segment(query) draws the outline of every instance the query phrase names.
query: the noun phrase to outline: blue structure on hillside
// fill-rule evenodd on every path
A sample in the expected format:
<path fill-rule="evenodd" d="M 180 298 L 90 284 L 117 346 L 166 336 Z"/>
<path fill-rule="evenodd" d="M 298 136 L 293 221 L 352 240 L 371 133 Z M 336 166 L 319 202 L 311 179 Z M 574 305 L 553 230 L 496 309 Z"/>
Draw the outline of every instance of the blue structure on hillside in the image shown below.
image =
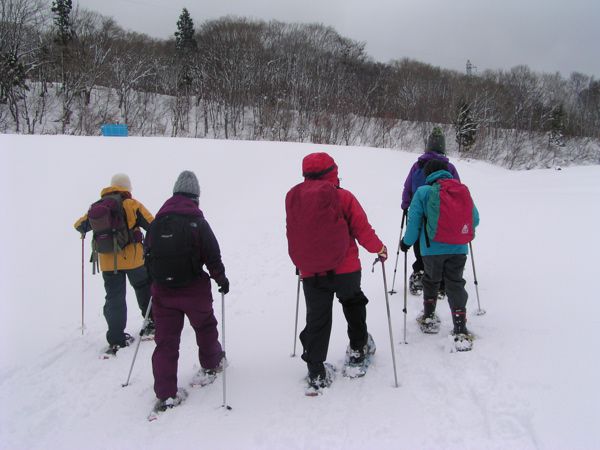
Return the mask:
<path fill-rule="evenodd" d="M 103 136 L 111 136 L 128 137 L 128 126 L 125 124 L 105 124 L 101 126 L 101 131 Z"/>

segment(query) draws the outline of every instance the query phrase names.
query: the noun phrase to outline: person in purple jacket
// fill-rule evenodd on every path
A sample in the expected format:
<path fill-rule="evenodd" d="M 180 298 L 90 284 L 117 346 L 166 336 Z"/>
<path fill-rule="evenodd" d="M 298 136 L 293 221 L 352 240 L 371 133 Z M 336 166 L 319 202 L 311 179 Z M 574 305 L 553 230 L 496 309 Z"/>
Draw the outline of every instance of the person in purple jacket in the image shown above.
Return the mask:
<path fill-rule="evenodd" d="M 436 126 L 433 129 L 427 140 L 425 151 L 412 166 L 404 183 L 401 207 L 403 211 L 403 215 L 407 215 L 408 209 L 415 193 L 419 187 L 425 185 L 425 177 L 423 169 L 426 163 L 431 160 L 440 160 L 447 163 L 448 170 L 452 175 L 454 179 L 460 180 L 457 170 L 445 155 L 445 138 L 442 129 Z M 413 245 L 415 260 L 412 266 L 413 272 L 409 279 L 409 289 L 412 295 L 420 295 L 423 290 L 422 280 L 424 273 L 424 265 L 421 255 L 419 242 L 418 241 Z M 443 297 L 445 293 L 443 282 L 440 287 L 439 297 Z"/>
<path fill-rule="evenodd" d="M 156 346 L 152 358 L 152 365 L 154 377 L 154 391 L 158 399 L 154 411 L 163 411 L 178 405 L 186 396 L 186 391 L 177 387 L 177 370 L 181 333 L 186 315 L 195 332 L 201 369 L 192 380 L 191 385 L 204 385 L 212 383 L 225 364 L 223 351 L 218 338 L 217 321 L 213 309 L 213 299 L 211 291 L 211 278 L 215 280 L 222 294 L 228 294 L 229 284 L 221 258 L 219 245 L 215 236 L 199 207 L 200 186 L 195 175 L 192 171 L 183 171 L 178 177 L 173 189 L 173 196 L 167 200 L 157 213 L 154 224 L 147 233 L 145 245 L 150 275 L 153 280 L 152 287 L 153 315 L 156 328 L 155 337 Z M 173 262 L 173 256 L 165 257 L 159 250 L 170 234 L 164 231 L 169 221 L 173 230 L 188 230 L 179 232 L 185 235 L 186 248 L 191 250 L 183 255 L 179 252 L 179 262 Z"/>

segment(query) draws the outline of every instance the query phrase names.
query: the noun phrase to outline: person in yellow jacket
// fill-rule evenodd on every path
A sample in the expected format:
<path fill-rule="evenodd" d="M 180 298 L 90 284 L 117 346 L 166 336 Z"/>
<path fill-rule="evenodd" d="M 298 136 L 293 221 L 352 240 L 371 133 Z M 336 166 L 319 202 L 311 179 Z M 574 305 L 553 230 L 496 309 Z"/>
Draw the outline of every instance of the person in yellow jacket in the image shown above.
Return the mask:
<path fill-rule="evenodd" d="M 144 318 L 151 297 L 150 288 L 151 283 L 144 265 L 143 240 L 143 235 L 140 227 L 147 230 L 154 217 L 142 203 L 132 197 L 131 192 L 131 181 L 126 174 L 119 173 L 112 177 L 110 186 L 101 190 L 101 197 L 112 196 L 116 194 L 120 196 L 130 238 L 128 243 L 121 249 L 115 253 L 98 253 L 106 294 L 103 312 L 108 325 L 106 336 L 109 346 L 109 351 L 115 354 L 118 348 L 127 346 L 134 340 L 132 336 L 125 332 L 127 317 L 126 292 L 126 277 L 134 289 L 140 311 Z M 87 213 L 74 223 L 74 228 L 83 235 L 93 230 Z M 154 334 L 154 324 L 150 314 L 150 319 L 142 331 L 142 337 L 152 338 Z"/>

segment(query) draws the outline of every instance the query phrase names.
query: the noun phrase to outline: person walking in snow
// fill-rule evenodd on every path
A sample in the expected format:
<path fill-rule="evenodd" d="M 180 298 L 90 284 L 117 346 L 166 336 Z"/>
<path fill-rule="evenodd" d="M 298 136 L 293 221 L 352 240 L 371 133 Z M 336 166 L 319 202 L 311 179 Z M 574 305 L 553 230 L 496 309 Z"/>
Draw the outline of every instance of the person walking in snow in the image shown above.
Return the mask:
<path fill-rule="evenodd" d="M 93 261 L 96 265 L 98 260 L 102 273 L 106 295 L 103 311 L 108 327 L 106 336 L 109 346 L 107 353 L 115 354 L 118 349 L 129 345 L 135 339 L 125 331 L 127 320 L 126 287 L 126 278 L 134 289 L 137 301 L 142 317 L 146 314 L 150 299 L 150 283 L 144 263 L 142 242 L 144 237 L 140 228 L 147 230 L 154 218 L 144 205 L 132 197 L 132 186 L 128 175 L 119 172 L 112 177 L 110 185 L 101 191 L 101 200 L 93 204 L 85 215 L 78 219 L 74 225 L 75 229 L 82 234 L 83 239 L 88 231 L 93 231 Z M 114 211 L 122 222 L 125 237 L 121 247 L 113 248 L 113 238 L 107 233 L 94 229 L 95 224 L 102 221 L 101 211 L 106 211 L 108 202 L 116 206 Z M 152 338 L 154 334 L 154 326 L 150 312 L 149 320 L 142 332 L 143 337 Z M 103 240 L 109 242 L 107 251 L 102 251 Z"/>
<path fill-rule="evenodd" d="M 427 231 L 427 222 L 442 221 L 440 209 L 436 212 L 428 201 L 433 189 L 432 185 L 453 178 L 446 161 L 434 159 L 426 163 L 424 170 L 426 184 L 418 188 L 409 207 L 407 229 L 400 243 L 401 250 L 406 253 L 411 246 L 420 243 L 424 267 L 423 286 L 423 311 L 416 319 L 424 333 L 434 334 L 439 332 L 440 320 L 435 311 L 440 282 L 444 281 L 453 322 L 453 333 L 457 351 L 471 350 L 472 337 L 466 326 L 466 306 L 468 297 L 463 276 L 468 250 L 468 244 L 454 244 L 436 241 Z M 470 234 L 469 240 L 474 236 L 474 229 L 479 225 L 479 213 L 469 194 L 465 209 L 468 225 L 459 225 L 459 227 L 472 229 L 464 229 L 463 234 Z M 457 214 L 456 207 L 451 214 Z"/>
<path fill-rule="evenodd" d="M 157 399 L 155 411 L 163 411 L 179 404 L 185 397 L 186 391 L 177 387 L 177 372 L 180 340 L 185 316 L 195 331 L 199 361 L 201 368 L 192 381 L 192 385 L 205 385 L 211 383 L 222 369 L 225 362 L 221 345 L 218 340 L 217 321 L 213 309 L 213 297 L 211 291 L 211 278 L 216 281 L 222 294 L 229 293 L 229 283 L 221 257 L 219 245 L 213 232 L 199 207 L 200 188 L 196 175 L 190 171 L 182 171 L 174 184 L 173 195 L 161 207 L 146 237 L 145 243 L 147 263 L 152 280 L 153 311 L 156 328 L 155 340 L 156 346 L 152 358 L 152 365 L 154 377 L 154 389 Z M 205 265 L 208 272 L 203 271 Z"/>
<path fill-rule="evenodd" d="M 427 140 L 425 151 L 411 167 L 404 183 L 401 206 L 404 215 L 406 215 L 412 200 L 418 188 L 425 184 L 424 166 L 428 161 L 435 160 L 446 162 L 449 171 L 453 178 L 460 181 L 459 175 L 455 167 L 448 159 L 445 155 L 445 138 L 442 129 L 436 126 L 433 129 Z M 413 246 L 415 260 L 412 266 L 413 271 L 409 279 L 409 289 L 412 295 L 419 295 L 423 289 L 422 279 L 424 272 L 424 267 L 420 249 L 420 244 L 417 240 Z M 444 283 L 442 282 L 438 295 L 441 299 L 445 294 Z"/>
<path fill-rule="evenodd" d="M 368 222 L 367 215 L 354 195 L 349 191 L 340 187 L 338 168 L 333 158 L 326 153 L 311 153 L 303 159 L 302 170 L 305 181 L 291 190 L 286 197 L 287 227 L 288 244 L 291 258 L 300 271 L 306 304 L 306 325 L 300 334 L 303 351 L 301 358 L 306 362 L 308 370 L 308 381 L 307 395 L 314 395 L 332 383 L 334 368 L 326 362 L 332 325 L 332 310 L 334 295 L 339 299 L 348 325 L 347 331 L 349 340 L 345 367 L 357 368 L 356 376 L 364 376 L 365 364 L 375 351 L 375 344 L 367 328 L 366 317 L 367 298 L 361 289 L 361 267 L 357 242 L 367 250 L 378 255 L 383 262 L 387 257 L 387 249 Z M 307 196 L 313 186 L 324 191 L 320 196 L 326 196 L 329 188 L 333 193 L 333 203 L 314 218 L 309 217 L 311 209 L 306 203 L 320 204 L 325 200 L 311 201 Z M 340 260 L 332 267 L 323 264 L 324 269 L 304 269 L 303 266 L 317 267 L 334 252 L 323 247 L 339 240 L 341 244 Z M 333 229 L 327 222 L 327 209 L 337 211 L 342 227 Z M 320 241 L 312 251 L 309 247 L 311 238 L 307 241 L 301 235 L 318 236 Z"/>

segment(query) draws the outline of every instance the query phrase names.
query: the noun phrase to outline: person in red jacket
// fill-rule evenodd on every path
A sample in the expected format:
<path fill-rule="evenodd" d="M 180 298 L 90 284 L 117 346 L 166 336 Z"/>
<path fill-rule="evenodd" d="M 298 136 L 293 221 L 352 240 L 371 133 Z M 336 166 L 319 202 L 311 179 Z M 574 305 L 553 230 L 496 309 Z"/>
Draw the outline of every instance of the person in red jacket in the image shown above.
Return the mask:
<path fill-rule="evenodd" d="M 387 249 L 370 225 L 366 214 L 357 199 L 351 192 L 340 187 L 337 165 L 331 156 L 326 153 L 311 153 L 303 159 L 302 168 L 304 178 L 326 180 L 336 187 L 344 218 L 348 224 L 349 244 L 345 257 L 331 273 L 300 273 L 306 302 L 306 326 L 300 334 L 300 339 L 303 346 L 302 359 L 308 364 L 308 385 L 317 391 L 331 384 L 333 367 L 325 362 L 327 355 L 332 325 L 332 310 L 334 295 L 340 300 L 347 323 L 349 342 L 347 355 L 348 365 L 359 366 L 367 356 L 375 352 L 375 344 L 367 329 L 366 310 L 367 298 L 361 289 L 361 266 L 357 242 L 369 252 L 377 254 L 383 262 L 387 257 Z"/>

